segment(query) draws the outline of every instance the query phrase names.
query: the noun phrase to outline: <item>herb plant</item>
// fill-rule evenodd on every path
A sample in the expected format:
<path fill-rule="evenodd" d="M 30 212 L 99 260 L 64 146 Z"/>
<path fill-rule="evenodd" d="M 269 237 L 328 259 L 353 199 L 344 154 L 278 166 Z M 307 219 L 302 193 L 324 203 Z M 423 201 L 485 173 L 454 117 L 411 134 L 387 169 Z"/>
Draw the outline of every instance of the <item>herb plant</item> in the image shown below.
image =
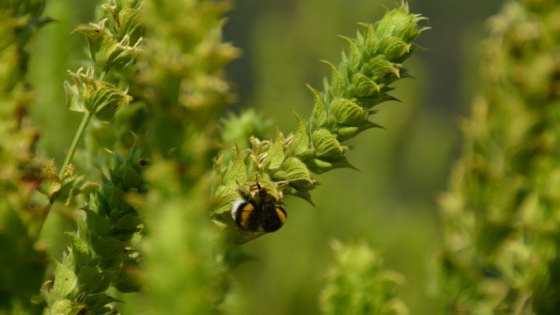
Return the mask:
<path fill-rule="evenodd" d="M 243 146 L 247 139 L 232 138 L 227 128 L 244 129 L 255 113 L 225 116 L 226 107 L 235 100 L 222 68 L 239 55 L 238 49 L 220 39 L 228 2 L 216 1 L 105 0 L 99 5 L 95 22 L 77 27 L 73 33 L 86 37 L 88 61 L 68 73 L 69 79 L 59 85 L 65 89 L 67 108 L 83 116 L 62 164 L 43 156 L 35 147 L 40 132 L 32 127 L 27 110 L 33 103 L 33 92 L 26 79 L 28 40 L 52 19 L 41 15 L 45 2 L 36 0 L 6 2 L 0 9 L 7 22 L 2 23 L 0 89 L 2 102 L 0 158 L 0 188 L 5 197 L 0 202 L 0 240 L 3 250 L 0 310 L 17 313 L 79 314 L 118 313 L 120 308 L 132 313 L 219 313 L 221 302 L 227 298 L 230 271 L 244 259 L 238 245 L 262 236 L 266 231 L 241 229 L 230 214 L 235 200 L 246 197 L 258 197 L 259 188 L 276 204 L 282 205 L 287 194 L 312 202 L 311 193 L 318 185 L 314 175 L 340 168 L 354 168 L 346 156 L 349 149 L 345 141 L 379 125 L 371 120 L 379 104 L 396 100 L 390 93 L 396 80 L 411 77 L 403 62 L 419 49 L 414 41 L 427 27 L 419 25 L 426 18 L 410 13 L 405 2 L 374 24 L 362 23 L 355 38 L 342 37 L 349 47 L 337 65 L 324 61 L 331 73 L 320 90 L 309 87 L 313 101 L 312 116 L 305 120 L 296 113 L 297 129 L 292 132 L 277 131 L 275 139 L 249 138 L 250 147 Z M 379 255 L 365 244 L 355 245 L 334 244 L 336 258 L 323 297 L 325 314 L 339 314 L 342 310 L 381 314 L 406 313 L 406 309 L 393 292 L 402 276 L 383 270 Z M 39 237 L 45 222 L 58 206 L 67 209 L 76 229 L 66 232 L 70 243 L 60 256 L 48 257 Z M 378 279 L 372 284 L 344 280 L 361 277 Z"/>

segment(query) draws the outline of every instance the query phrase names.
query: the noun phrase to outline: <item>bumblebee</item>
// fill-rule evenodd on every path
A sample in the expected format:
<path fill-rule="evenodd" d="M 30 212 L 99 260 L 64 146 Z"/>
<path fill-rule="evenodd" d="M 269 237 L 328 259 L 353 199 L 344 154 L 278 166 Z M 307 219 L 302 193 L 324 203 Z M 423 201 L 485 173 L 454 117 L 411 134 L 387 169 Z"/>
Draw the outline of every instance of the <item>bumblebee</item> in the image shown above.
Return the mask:
<path fill-rule="evenodd" d="M 238 226 L 245 231 L 258 232 L 274 232 L 282 227 L 287 218 L 287 213 L 274 197 L 269 194 L 258 182 L 257 185 L 257 192 L 258 198 L 256 199 L 247 192 L 241 188 L 237 191 L 242 198 L 234 201 L 231 212 L 233 218 Z"/>

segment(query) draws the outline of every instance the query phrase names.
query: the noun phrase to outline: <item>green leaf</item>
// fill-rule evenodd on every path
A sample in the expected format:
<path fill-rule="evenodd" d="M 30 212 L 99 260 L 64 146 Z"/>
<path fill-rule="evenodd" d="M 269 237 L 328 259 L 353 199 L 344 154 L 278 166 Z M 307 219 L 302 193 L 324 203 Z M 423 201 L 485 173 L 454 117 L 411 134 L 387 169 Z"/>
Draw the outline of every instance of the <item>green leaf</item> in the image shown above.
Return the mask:
<path fill-rule="evenodd" d="M 71 249 L 72 256 L 74 260 L 75 265 L 85 265 L 91 262 L 93 255 L 88 243 L 83 239 L 79 237 L 76 233 L 69 233 L 72 238 L 72 245 Z"/>
<path fill-rule="evenodd" d="M 88 292 L 89 294 L 100 293 L 108 289 L 110 285 L 109 279 L 105 276 L 100 268 L 96 265 L 92 265 L 90 261 L 90 264 L 84 263 L 76 263 L 79 267 L 79 271 L 78 275 L 80 282 L 80 290 L 84 292 Z"/>
<path fill-rule="evenodd" d="M 283 164 L 283 168 L 286 172 L 286 176 L 285 180 L 290 182 L 295 181 L 302 181 L 311 183 L 312 181 L 309 170 L 304 163 L 295 157 L 287 158 Z"/>
<path fill-rule="evenodd" d="M 360 49 L 354 40 L 344 36 L 340 36 L 347 42 L 349 49 L 349 60 L 348 64 L 350 65 L 350 69 L 354 70 L 358 69 L 363 59 L 362 53 L 361 53 Z"/>
<path fill-rule="evenodd" d="M 334 135 L 330 133 L 330 131 L 326 129 L 320 129 L 313 132 L 312 138 L 316 156 L 320 157 L 333 158 L 337 158 L 344 154 L 346 148 L 342 147 Z"/>
<path fill-rule="evenodd" d="M 347 99 L 341 98 L 336 98 L 331 104 L 331 113 L 338 123 L 341 124 L 353 126 L 359 126 L 366 120 L 368 116 L 368 112 L 364 109 L 355 103 Z"/>
<path fill-rule="evenodd" d="M 305 121 L 296 114 L 296 117 L 298 121 L 298 126 L 290 145 L 288 149 L 289 151 L 289 155 L 294 155 L 296 156 L 301 155 L 309 149 L 309 137 L 307 131 L 307 127 Z"/>
<path fill-rule="evenodd" d="M 76 85 L 72 85 L 67 81 L 64 82 L 64 87 L 67 105 L 70 111 L 81 112 L 83 113 L 87 111 L 86 110 L 83 103 L 80 98 L 80 95 L 78 89 Z"/>
<path fill-rule="evenodd" d="M 60 263 L 56 261 L 56 270 L 55 272 L 56 276 L 54 282 L 52 291 L 50 293 L 51 296 L 56 297 L 69 297 L 70 295 L 77 286 L 78 280 L 75 273 L 67 267 Z"/>
<path fill-rule="evenodd" d="M 84 210 L 86 214 L 86 225 L 90 232 L 94 235 L 98 236 L 103 236 L 108 235 L 111 230 L 111 226 L 109 221 L 107 217 L 98 214 L 90 210 Z"/>
<path fill-rule="evenodd" d="M 326 124 L 328 117 L 328 111 L 327 106 L 322 96 L 318 91 L 311 87 L 312 86 L 307 85 L 308 89 L 313 93 L 314 103 L 313 111 L 312 111 L 310 124 L 311 123 L 314 128 L 318 128 L 323 126 Z"/>
<path fill-rule="evenodd" d="M 314 173 L 319 174 L 338 168 L 348 168 L 357 169 L 343 156 L 335 160 L 332 160 L 317 158 L 312 159 L 306 163 L 307 165 Z"/>
<path fill-rule="evenodd" d="M 399 68 L 389 61 L 386 60 L 380 56 L 370 59 L 364 67 L 363 71 L 365 75 L 370 77 L 379 84 L 384 83 L 387 85 L 400 77 L 400 73 Z"/>
<path fill-rule="evenodd" d="M 315 158 L 308 162 L 307 166 L 315 173 L 317 174 L 321 174 L 334 168 L 332 162 L 322 160 L 318 158 Z"/>
<path fill-rule="evenodd" d="M 104 260 L 111 261 L 121 259 L 125 252 L 126 243 L 123 242 L 113 237 L 105 237 L 93 242 L 92 246 L 96 253 L 98 255 Z"/>
<path fill-rule="evenodd" d="M 232 204 L 235 200 L 241 198 L 237 191 L 236 186 L 230 185 L 223 185 L 218 187 L 218 188 L 214 194 L 213 199 L 213 203 L 217 205 L 212 211 L 213 213 L 218 214 L 226 212 L 230 210 L 232 206 Z"/>
<path fill-rule="evenodd" d="M 273 170 L 281 167 L 282 163 L 285 160 L 284 147 L 282 134 L 279 130 L 277 133 L 276 140 L 272 144 L 268 152 L 268 157 L 269 169 Z"/>
<path fill-rule="evenodd" d="M 144 36 L 144 30 L 143 23 L 141 23 L 142 11 L 136 8 L 124 8 L 119 12 L 118 21 L 109 24 L 114 25 L 121 25 L 118 29 L 119 34 L 118 34 L 117 38 L 121 39 L 127 36 L 130 38 L 131 42 L 135 42 Z"/>
<path fill-rule="evenodd" d="M 223 177 L 223 181 L 225 185 L 238 182 L 243 183 L 247 181 L 247 171 L 246 166 L 244 162 L 245 161 L 245 157 L 241 151 L 236 146 L 236 157 L 234 161 L 228 166 L 228 168 Z"/>
<path fill-rule="evenodd" d="M 64 300 L 59 300 L 53 303 L 49 310 L 51 315 L 52 314 L 77 315 L 82 313 L 85 308 L 86 310 L 86 305 L 84 304 L 80 304 L 68 299 L 62 299 Z"/>
<path fill-rule="evenodd" d="M 144 181 L 141 174 L 134 168 L 131 166 L 127 165 L 119 169 L 120 173 L 120 179 L 122 186 L 128 190 L 132 188 L 138 188 L 142 186 Z"/>
<path fill-rule="evenodd" d="M 388 92 L 393 89 L 387 87 L 383 85 L 380 85 L 381 90 L 382 88 L 382 93 L 377 96 L 367 97 L 358 98 L 355 100 L 358 105 L 366 109 L 370 109 L 383 102 L 390 101 L 400 101 L 394 97 L 390 95 L 386 94 Z M 374 113 L 370 111 L 370 115 Z"/>
<path fill-rule="evenodd" d="M 331 63 L 327 61 L 323 60 L 321 61 L 330 67 L 331 73 L 331 81 L 330 86 L 332 95 L 335 96 L 341 96 L 345 94 L 347 86 L 347 82 L 345 78 L 341 72 Z"/>
<path fill-rule="evenodd" d="M 97 60 L 96 55 L 101 48 L 104 44 L 102 43 L 111 43 L 112 40 L 108 32 L 105 31 L 103 23 L 101 25 L 90 23 L 92 24 L 78 26 L 73 32 L 81 34 L 85 36 L 88 42 L 89 49 L 92 60 Z"/>
<path fill-rule="evenodd" d="M 112 84 L 105 81 L 101 81 L 96 84 L 97 89 L 96 93 L 92 93 L 90 96 L 90 102 L 86 102 L 86 107 L 90 105 L 90 110 L 94 113 L 96 117 L 103 121 L 110 121 L 118 109 L 128 104 L 133 98 Z"/>
<path fill-rule="evenodd" d="M 114 209 L 118 209 L 122 210 L 130 207 L 125 200 L 125 193 L 119 188 L 113 185 L 104 185 L 102 189 L 102 193 L 106 199 L 108 205 L 109 211 L 113 211 Z"/>
<path fill-rule="evenodd" d="M 366 97 L 370 97 L 379 95 L 382 85 L 378 85 L 377 83 L 361 73 L 357 73 L 353 76 L 351 84 L 354 89 L 354 96 L 359 98 Z"/>
<path fill-rule="evenodd" d="M 60 178 L 57 174 L 56 169 L 52 161 L 49 161 L 42 165 L 41 170 L 41 177 L 42 179 L 38 190 L 46 195 L 51 199 L 53 198 L 56 193 L 60 190 L 62 186 L 62 182 Z"/>
<path fill-rule="evenodd" d="M 339 125 L 336 130 L 337 138 L 338 140 L 343 141 L 347 140 L 355 136 L 368 129 L 375 128 L 382 128 L 381 126 L 368 120 L 364 121 L 359 127 L 355 126 L 351 126 Z"/>
<path fill-rule="evenodd" d="M 230 229 L 229 231 L 231 240 L 235 243 L 238 244 L 243 244 L 266 234 L 266 232 L 262 231 L 254 231 L 256 232 L 249 231 L 245 231 L 237 228 L 235 229 Z"/>
<path fill-rule="evenodd" d="M 116 302 L 120 302 L 119 300 L 112 297 L 104 293 L 98 293 L 96 294 L 88 294 L 85 302 L 88 306 L 88 310 L 93 314 L 111 314 L 114 309 L 108 308 L 108 304 Z"/>
<path fill-rule="evenodd" d="M 386 37 L 381 40 L 379 49 L 381 53 L 382 53 L 390 60 L 397 62 L 404 60 L 410 54 L 411 45 L 396 37 Z"/>
<path fill-rule="evenodd" d="M 115 288 L 121 292 L 125 293 L 138 292 L 142 291 L 142 284 L 139 280 L 138 276 L 133 273 L 141 271 L 136 269 L 140 269 L 140 267 L 135 265 L 127 265 L 121 268 L 119 273 L 114 283 Z"/>
<path fill-rule="evenodd" d="M 139 230 L 143 223 L 142 219 L 135 215 L 124 215 L 113 225 L 112 230 L 112 235 L 127 234 L 133 233 Z"/>
<path fill-rule="evenodd" d="M 363 37 L 358 37 L 358 41 L 357 43 L 362 51 L 364 51 L 363 56 L 364 54 L 364 61 L 372 57 L 370 56 L 376 55 L 378 52 L 379 43 L 379 39 L 378 35 L 371 25 L 366 23 L 359 23 L 359 25 L 363 27 L 365 31 Z M 363 38 L 363 40 L 359 39 Z"/>
<path fill-rule="evenodd" d="M 128 104 L 133 98 L 109 82 L 96 80 L 93 68 L 88 68 L 84 74 L 82 67 L 75 73 L 68 71 L 75 83 L 71 86 L 69 82 L 65 82 L 65 87 L 67 104 L 70 110 L 81 112 L 87 112 L 94 115 L 102 121 L 107 121 L 111 120 L 118 109 Z"/>

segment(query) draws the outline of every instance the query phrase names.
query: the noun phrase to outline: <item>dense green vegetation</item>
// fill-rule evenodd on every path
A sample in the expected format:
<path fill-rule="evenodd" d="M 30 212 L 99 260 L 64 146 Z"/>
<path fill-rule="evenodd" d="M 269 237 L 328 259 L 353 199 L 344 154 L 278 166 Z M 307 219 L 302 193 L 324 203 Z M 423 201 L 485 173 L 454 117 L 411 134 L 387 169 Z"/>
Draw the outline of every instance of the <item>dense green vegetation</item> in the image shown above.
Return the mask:
<path fill-rule="evenodd" d="M 555 314 L 559 311 L 557 181 L 560 161 L 557 125 L 559 98 L 560 5 L 552 0 L 507 2 L 498 13 L 498 3 L 475 1 L 456 7 L 428 2 L 387 3 L 387 7 L 366 0 L 288 1 L 271 4 L 257 1 L 176 1 L 134 0 L 70 1 L 8 0 L 0 8 L 0 122 L 0 314 L 436 314 Z M 484 15 L 497 14 L 485 22 L 486 39 L 482 43 Z M 470 71 L 479 58 L 480 72 Z"/>

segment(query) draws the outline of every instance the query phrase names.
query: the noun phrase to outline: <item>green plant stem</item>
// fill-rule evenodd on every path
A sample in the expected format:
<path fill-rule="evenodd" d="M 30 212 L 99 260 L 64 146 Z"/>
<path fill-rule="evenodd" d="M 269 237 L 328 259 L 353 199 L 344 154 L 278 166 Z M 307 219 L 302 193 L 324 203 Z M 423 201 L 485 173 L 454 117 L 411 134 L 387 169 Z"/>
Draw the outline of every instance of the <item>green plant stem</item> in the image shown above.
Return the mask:
<path fill-rule="evenodd" d="M 107 69 L 104 69 L 99 76 L 97 80 L 99 81 L 103 81 L 105 76 L 107 72 Z"/>
<path fill-rule="evenodd" d="M 69 150 L 67 154 L 63 164 L 59 172 L 59 176 L 61 176 L 65 169 L 72 159 L 77 147 L 77 145 L 83 134 L 92 116 L 92 114 L 88 112 L 85 112 L 81 123 L 75 135 Z"/>

